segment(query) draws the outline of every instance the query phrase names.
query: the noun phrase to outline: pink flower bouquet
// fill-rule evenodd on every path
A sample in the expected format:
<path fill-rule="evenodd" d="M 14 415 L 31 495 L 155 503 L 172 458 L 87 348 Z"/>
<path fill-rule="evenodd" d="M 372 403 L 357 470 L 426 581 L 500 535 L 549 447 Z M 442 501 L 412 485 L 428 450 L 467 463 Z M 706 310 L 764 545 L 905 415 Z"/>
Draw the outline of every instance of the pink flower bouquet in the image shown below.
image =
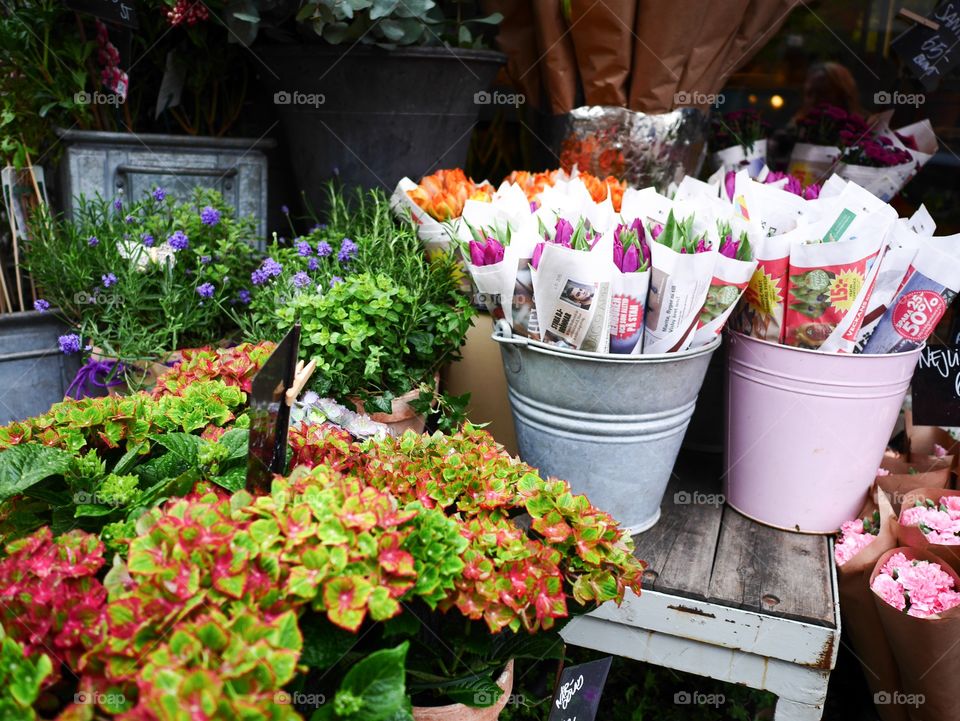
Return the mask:
<path fill-rule="evenodd" d="M 877 483 L 890 497 L 895 512 L 899 514 L 902 500 L 907 493 L 922 488 L 934 488 L 943 489 L 949 485 L 950 477 L 950 468 L 944 464 L 928 469 L 926 463 L 913 464 L 901 457 L 886 457 L 882 459 L 877 475 Z"/>
<path fill-rule="evenodd" d="M 901 543 L 914 548 L 928 549 L 944 559 L 956 570 L 960 571 L 960 491 L 931 488 L 920 488 L 906 494 L 903 499 L 897 525 L 897 534 Z"/>
<path fill-rule="evenodd" d="M 879 599 L 896 609 L 918 618 L 927 618 L 938 616 L 951 609 L 960 605 L 960 579 L 943 569 L 947 566 L 933 561 L 908 558 L 902 551 L 886 556 L 886 562 L 878 566 L 880 572 L 871 579 L 871 589 Z"/>
<path fill-rule="evenodd" d="M 900 672 L 901 687 L 897 696 L 906 699 L 907 703 L 878 705 L 878 711 L 884 708 L 903 709 L 912 721 L 934 721 L 960 718 L 960 694 L 956 693 L 956 674 L 960 661 L 960 576 L 937 555 L 928 550 L 900 547 L 889 550 L 878 559 L 870 579 L 870 586 L 879 618 Z"/>
<path fill-rule="evenodd" d="M 884 693 L 891 696 L 900 690 L 900 674 L 885 636 L 869 584 L 869 578 L 878 560 L 884 553 L 897 545 L 895 530 L 895 516 L 886 495 L 875 485 L 871 490 L 858 519 L 845 524 L 841 530 L 842 536 L 835 546 L 837 564 L 838 588 L 843 625 L 858 658 L 863 666 L 864 676 L 873 695 Z M 876 708 L 883 721 L 907 721 L 907 715 L 901 706 L 883 705 Z"/>
<path fill-rule="evenodd" d="M 871 515 L 843 523 L 840 530 L 840 534 L 835 545 L 835 559 L 838 566 L 842 566 L 855 556 L 862 550 L 876 539 L 880 529 L 880 515 L 879 510 L 875 510 Z"/>

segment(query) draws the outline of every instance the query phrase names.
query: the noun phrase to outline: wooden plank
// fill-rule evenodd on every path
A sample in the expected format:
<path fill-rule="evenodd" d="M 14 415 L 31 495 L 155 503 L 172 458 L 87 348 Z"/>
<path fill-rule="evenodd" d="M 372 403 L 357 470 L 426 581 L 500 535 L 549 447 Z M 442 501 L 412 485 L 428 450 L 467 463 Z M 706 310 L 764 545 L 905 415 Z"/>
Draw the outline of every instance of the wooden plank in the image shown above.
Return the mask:
<path fill-rule="evenodd" d="M 727 506 L 724 511 L 708 597 L 711 601 L 768 614 L 834 627 L 832 574 L 828 537 L 792 533 L 767 527 L 746 518 Z"/>
<path fill-rule="evenodd" d="M 638 596 L 629 593 L 620 608 L 610 602 L 589 613 L 590 618 L 610 623 L 603 631 L 611 637 L 628 628 L 636 628 L 673 636 L 695 642 L 718 646 L 800 665 L 826 670 L 835 666 L 839 634 L 837 629 L 722 605 L 645 590 Z"/>
<path fill-rule="evenodd" d="M 637 557 L 647 562 L 649 567 L 644 576 L 644 588 L 701 599 L 706 599 L 722 517 L 722 498 L 720 492 L 718 457 L 707 454 L 681 454 L 661 506 L 661 519 L 652 529 L 634 537 Z"/>

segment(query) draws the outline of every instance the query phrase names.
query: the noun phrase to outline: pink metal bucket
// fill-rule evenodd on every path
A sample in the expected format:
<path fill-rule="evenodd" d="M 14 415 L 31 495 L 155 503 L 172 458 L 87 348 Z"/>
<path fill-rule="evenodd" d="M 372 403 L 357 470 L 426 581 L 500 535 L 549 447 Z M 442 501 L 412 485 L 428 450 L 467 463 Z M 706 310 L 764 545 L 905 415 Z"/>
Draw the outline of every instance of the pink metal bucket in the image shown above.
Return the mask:
<path fill-rule="evenodd" d="M 770 526 L 806 533 L 833 533 L 845 521 L 855 518 L 860 511 L 876 473 L 919 358 L 920 350 L 888 355 L 837 355 L 805 350 L 759 340 L 735 332 L 730 334 L 728 373 L 725 494 L 728 503 L 744 515 Z"/>

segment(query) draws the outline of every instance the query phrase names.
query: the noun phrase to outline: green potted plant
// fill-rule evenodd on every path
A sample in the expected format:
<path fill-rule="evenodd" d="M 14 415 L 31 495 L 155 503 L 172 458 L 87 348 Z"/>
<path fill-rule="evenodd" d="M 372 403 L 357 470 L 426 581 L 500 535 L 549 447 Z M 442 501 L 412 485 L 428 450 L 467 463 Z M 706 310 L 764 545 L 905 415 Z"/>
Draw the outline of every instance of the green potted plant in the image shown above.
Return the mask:
<path fill-rule="evenodd" d="M 290 150 L 296 180 L 316 208 L 322 199 L 321 182 L 337 176 L 344 184 L 392 189 L 402 177 L 421 177 L 437 167 L 460 167 L 465 163 L 470 134 L 482 104 L 490 103 L 488 88 L 506 57 L 488 48 L 489 32 L 503 17 L 498 14 L 483 16 L 474 0 L 305 0 L 294 5 L 297 20 L 284 42 L 260 42 L 255 49 L 265 65 L 256 71 L 277 108 Z"/>
<path fill-rule="evenodd" d="M 253 115 L 244 112 L 249 81 L 249 54 L 227 26 L 234 16 L 226 10 L 234 2 L 193 3 L 186 0 L 149 0 L 134 7 L 136 27 L 103 22 L 93 14 L 76 12 L 58 0 L 14 0 L 0 15 L 0 65 L 12 69 L 0 78 L 0 156 L 21 168 L 29 158 L 52 169 L 59 159 L 62 207 L 76 211 L 77 196 L 137 197 L 158 184 L 185 199 L 196 185 L 217 188 L 240 212 L 258 217 L 260 238 L 266 236 L 266 156 L 262 153 L 273 141 L 255 141 L 269 126 L 244 121 Z M 109 15 L 116 6 L 90 4 L 91 11 Z M 255 138 L 224 138 L 241 127 Z"/>
<path fill-rule="evenodd" d="M 10 533 L 0 568 L 0 623 L 37 670 L 30 683 L 42 687 L 37 706 L 65 721 L 168 719 L 190 721 L 199 707 L 211 721 L 246 718 L 370 721 L 376 719 L 493 718 L 507 700 L 510 659 L 558 657 L 563 646 L 555 633 L 566 618 L 638 588 L 643 564 L 632 556 L 631 540 L 617 524 L 560 481 L 540 479 L 533 469 L 505 455 L 483 431 L 468 427 L 455 436 L 415 436 L 358 443 L 336 428 L 304 425 L 291 431 L 292 471 L 261 497 L 230 488 L 227 479 L 237 450 L 243 385 L 258 357 L 249 349 L 235 357 L 197 355 L 148 400 L 144 398 L 75 400 L 30 423 L 2 430 L 7 448 L 0 451 L 0 478 L 8 482 L 13 467 L 25 471 L 3 508 Z M 151 403 L 196 403 L 195 387 L 218 385 L 227 409 L 149 408 Z M 92 508 L 120 509 L 122 492 L 132 518 L 106 523 Z M 53 507 L 52 525 L 29 525 L 39 501 Z M 56 495 L 94 494 L 92 503 L 59 503 Z M 112 402 L 133 404 L 111 413 Z M 20 703 L 32 707 L 36 691 Z"/>
<path fill-rule="evenodd" d="M 432 409 L 439 411 L 441 427 L 450 428 L 462 421 L 466 399 L 438 395 L 437 379 L 440 368 L 457 357 L 475 312 L 460 289 L 461 270 L 453 253 L 426 256 L 412 223 L 394 221 L 386 194 L 378 190 L 343 193 L 328 185 L 325 222 L 288 242 L 273 242 L 252 277 L 244 298 L 250 305 L 236 304 L 230 310 L 248 340 L 279 340 L 296 321 L 301 322 L 301 358 L 318 362 L 309 388 L 320 395 L 362 408 L 377 421 L 393 425 L 396 430 L 423 430 L 424 418 Z"/>
<path fill-rule="evenodd" d="M 251 220 L 237 217 L 216 191 L 197 189 L 187 202 L 176 202 L 159 187 L 134 202 L 81 199 L 75 219 L 55 218 L 46 213 L 35 214 L 26 248 L 29 268 L 39 289 L 38 310 L 58 307 L 58 312 L 73 328 L 58 339 L 61 351 L 72 354 L 92 353 L 94 362 L 112 361 L 121 364 L 107 373 L 110 380 L 121 374 L 134 390 L 154 378 L 151 366 L 165 363 L 174 350 L 216 343 L 235 330 L 222 308 L 237 300 L 238 292 L 256 263 L 256 252 L 251 244 L 255 231 Z"/>
<path fill-rule="evenodd" d="M 456 555 L 428 554 L 440 575 L 459 567 L 443 599 L 434 606 L 421 598 L 405 599 L 402 614 L 375 628 L 357 616 L 357 630 L 363 638 L 357 652 L 402 640 L 410 645 L 406 663 L 406 687 L 414 702 L 414 719 L 494 719 L 508 699 L 514 659 L 562 659 L 563 645 L 558 633 L 568 619 L 607 601 L 619 602 L 630 588 L 638 593 L 643 564 L 632 556 L 632 541 L 609 515 L 593 507 L 584 496 L 574 496 L 566 482 L 540 478 L 532 468 L 506 454 L 485 431 L 466 426 L 455 435 L 403 436 L 352 442 L 339 430 L 307 425 L 291 430 L 292 465 L 342 470 L 395 497 L 402 508 L 414 504 L 435 510 L 460 530 Z M 326 653 L 331 655 L 344 640 L 331 633 Z"/>

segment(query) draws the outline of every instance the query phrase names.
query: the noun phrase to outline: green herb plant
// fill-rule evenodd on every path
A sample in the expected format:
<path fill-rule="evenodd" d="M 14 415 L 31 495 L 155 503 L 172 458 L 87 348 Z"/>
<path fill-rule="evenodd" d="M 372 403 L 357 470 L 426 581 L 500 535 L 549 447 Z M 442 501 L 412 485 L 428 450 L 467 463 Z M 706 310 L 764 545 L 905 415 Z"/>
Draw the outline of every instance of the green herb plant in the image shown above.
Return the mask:
<path fill-rule="evenodd" d="M 26 253 L 28 266 L 37 283 L 42 300 L 56 307 L 86 345 L 104 357 L 118 359 L 126 365 L 128 385 L 137 388 L 144 379 L 143 368 L 150 363 L 165 360 L 169 353 L 180 348 L 212 344 L 236 329 L 222 309 L 237 301 L 237 292 L 255 264 L 254 227 L 251 219 L 238 219 L 217 192 L 198 188 L 189 202 L 176 203 L 160 189 L 133 203 L 84 199 L 73 220 L 35 214 Z"/>

